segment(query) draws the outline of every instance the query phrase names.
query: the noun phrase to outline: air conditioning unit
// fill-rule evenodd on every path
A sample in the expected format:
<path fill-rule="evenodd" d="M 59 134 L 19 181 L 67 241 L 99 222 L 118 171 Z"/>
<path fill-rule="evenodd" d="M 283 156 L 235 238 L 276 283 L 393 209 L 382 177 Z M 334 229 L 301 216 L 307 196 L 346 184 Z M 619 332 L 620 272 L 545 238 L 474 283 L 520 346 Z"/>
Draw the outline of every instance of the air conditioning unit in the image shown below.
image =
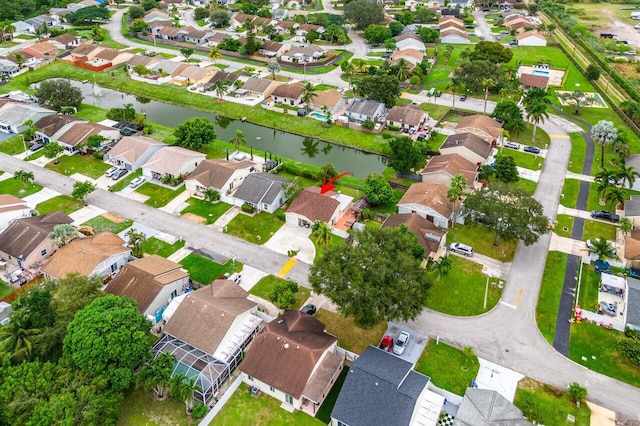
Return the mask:
<path fill-rule="evenodd" d="M 254 397 L 258 397 L 260 393 L 260 390 L 256 387 L 252 387 L 250 391 L 252 396 Z"/>

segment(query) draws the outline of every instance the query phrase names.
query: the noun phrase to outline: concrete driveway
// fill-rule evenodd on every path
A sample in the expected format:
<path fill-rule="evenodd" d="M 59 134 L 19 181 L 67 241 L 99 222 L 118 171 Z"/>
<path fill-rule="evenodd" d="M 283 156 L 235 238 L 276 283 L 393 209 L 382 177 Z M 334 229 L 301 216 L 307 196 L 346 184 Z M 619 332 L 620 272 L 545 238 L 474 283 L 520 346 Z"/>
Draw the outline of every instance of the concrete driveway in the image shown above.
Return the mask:
<path fill-rule="evenodd" d="M 506 280 L 509 274 L 511 267 L 511 262 L 505 263 L 484 255 L 476 253 L 475 252 L 471 258 L 454 252 L 448 249 L 447 254 L 448 254 L 460 257 L 483 266 L 482 273 L 495 278 Z"/>
<path fill-rule="evenodd" d="M 429 337 L 414 330 L 396 323 L 389 322 L 388 327 L 384 335 L 390 335 L 395 341 L 402 331 L 407 331 L 411 336 L 409 342 L 402 355 L 394 355 L 415 365 L 419 359 L 428 341 Z M 384 336 L 380 336 L 381 339 Z"/>
<path fill-rule="evenodd" d="M 298 251 L 296 259 L 309 265 L 313 264 L 316 253 L 314 244 L 309 238 L 312 231 L 308 228 L 304 228 L 292 225 L 284 224 L 264 245 L 264 246 L 278 253 L 287 255 L 289 250 Z"/>
<path fill-rule="evenodd" d="M 44 188 L 38 192 L 23 198 L 23 200 L 27 202 L 27 204 L 30 208 L 35 209 L 37 204 L 55 197 L 61 195 L 60 193 L 48 188 Z"/>

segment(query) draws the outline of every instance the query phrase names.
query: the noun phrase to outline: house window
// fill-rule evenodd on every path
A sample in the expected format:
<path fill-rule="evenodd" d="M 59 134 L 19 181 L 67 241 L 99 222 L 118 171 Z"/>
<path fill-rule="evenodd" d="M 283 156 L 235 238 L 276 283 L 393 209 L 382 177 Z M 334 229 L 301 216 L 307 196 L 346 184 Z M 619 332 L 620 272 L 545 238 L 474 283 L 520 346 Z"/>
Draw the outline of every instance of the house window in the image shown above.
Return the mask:
<path fill-rule="evenodd" d="M 348 426 L 348 425 L 340 421 L 337 421 L 337 426 Z"/>
<path fill-rule="evenodd" d="M 270 386 L 270 390 L 271 392 L 275 392 L 275 388 L 272 386 Z"/>
<path fill-rule="evenodd" d="M 177 297 L 178 292 L 179 291 L 175 290 L 171 293 L 171 298 L 173 301 L 173 298 Z"/>
<path fill-rule="evenodd" d="M 41 252 L 41 256 L 45 256 L 47 254 L 47 250 L 45 249 L 44 248 Z"/>
<path fill-rule="evenodd" d="M 262 209 L 264 210 L 268 210 L 269 206 L 268 204 L 264 203 L 262 203 Z"/>
<path fill-rule="evenodd" d="M 254 377 L 250 375 L 247 375 L 248 380 L 253 381 L 254 381 Z"/>
<path fill-rule="evenodd" d="M 117 271 L 118 267 L 117 268 L 117 263 L 115 263 L 111 265 L 111 273 L 115 273 Z"/>
<path fill-rule="evenodd" d="M 290 404 L 292 405 L 293 404 L 293 400 L 292 396 L 291 396 L 287 394 L 285 396 L 285 401 Z"/>

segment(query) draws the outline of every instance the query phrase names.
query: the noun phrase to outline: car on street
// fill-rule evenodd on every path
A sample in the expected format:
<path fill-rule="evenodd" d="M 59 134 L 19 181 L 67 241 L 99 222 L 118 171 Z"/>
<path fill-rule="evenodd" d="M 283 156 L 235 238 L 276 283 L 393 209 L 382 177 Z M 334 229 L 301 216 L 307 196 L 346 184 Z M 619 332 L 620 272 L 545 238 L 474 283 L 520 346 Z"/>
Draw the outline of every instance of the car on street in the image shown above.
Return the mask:
<path fill-rule="evenodd" d="M 540 154 L 541 150 L 537 147 L 531 146 L 527 146 L 522 150 L 525 152 L 536 154 Z"/>
<path fill-rule="evenodd" d="M 629 56 L 634 56 L 636 55 L 636 51 L 634 50 L 629 50 L 631 51 L 627 51 L 623 53 L 624 55 Z"/>
<path fill-rule="evenodd" d="M 114 167 L 109 168 L 104 174 L 104 176 L 108 177 L 112 177 L 114 173 L 118 171 L 119 169 L 119 168 L 114 166 Z"/>
<path fill-rule="evenodd" d="M 306 304 L 308 305 L 304 305 L 300 310 L 301 312 L 306 313 L 310 315 L 314 315 L 316 313 L 317 309 L 315 305 L 311 304 Z"/>
<path fill-rule="evenodd" d="M 409 343 L 411 335 L 407 332 L 406 331 L 402 331 L 399 336 L 396 340 L 393 349 L 393 353 L 397 355 L 401 355 L 405 352 L 406 347 Z"/>
<path fill-rule="evenodd" d="M 118 169 L 118 170 L 114 172 L 111 176 L 112 180 L 117 180 L 119 179 L 128 173 L 128 170 L 124 169 Z"/>
<path fill-rule="evenodd" d="M 519 150 L 520 148 L 520 144 L 515 142 L 508 141 L 504 143 L 504 147 L 516 150 Z"/>
<path fill-rule="evenodd" d="M 472 257 L 473 255 L 473 248 L 470 246 L 460 243 L 451 243 L 450 248 L 451 251 L 457 253 L 461 254 L 468 257 Z"/>
<path fill-rule="evenodd" d="M 515 46 L 517 45 L 517 41 L 512 41 L 510 42 L 509 43 L 510 46 Z"/>
<path fill-rule="evenodd" d="M 380 57 L 383 59 L 391 59 L 392 55 L 390 54 L 384 54 Z"/>
<path fill-rule="evenodd" d="M 136 188 L 144 183 L 147 180 L 143 177 L 141 176 L 132 180 L 129 185 L 132 188 Z"/>
<path fill-rule="evenodd" d="M 392 337 L 388 335 L 385 335 L 382 339 L 378 347 L 388 352 L 392 351 L 394 345 L 394 341 Z"/>
<path fill-rule="evenodd" d="M 31 152 L 35 152 L 42 148 L 45 144 L 42 142 L 36 142 L 32 144 L 29 149 Z"/>
<path fill-rule="evenodd" d="M 607 220 L 613 223 L 618 222 L 619 222 L 620 218 L 620 216 L 607 211 L 601 210 L 593 210 L 590 214 L 591 218 L 605 220 Z"/>
<path fill-rule="evenodd" d="M 467 97 L 467 95 L 463 95 L 460 97 L 460 101 L 466 101 Z"/>

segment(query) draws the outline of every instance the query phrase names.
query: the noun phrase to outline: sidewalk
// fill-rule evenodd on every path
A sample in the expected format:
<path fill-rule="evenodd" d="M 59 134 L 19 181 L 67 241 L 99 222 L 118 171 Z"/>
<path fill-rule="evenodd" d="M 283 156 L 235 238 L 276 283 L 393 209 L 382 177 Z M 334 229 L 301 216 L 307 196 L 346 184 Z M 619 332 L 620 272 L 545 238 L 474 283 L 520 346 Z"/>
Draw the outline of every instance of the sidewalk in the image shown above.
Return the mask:
<path fill-rule="evenodd" d="M 101 215 L 106 212 L 106 211 L 98 207 L 91 205 L 87 205 L 79 210 L 72 213 L 69 215 L 74 221 L 72 225 L 79 226 L 88 221 L 96 217 Z"/>
<path fill-rule="evenodd" d="M 58 196 L 62 194 L 48 188 L 43 188 L 42 190 L 36 193 L 23 198 L 24 201 L 26 201 L 28 206 L 33 209 L 36 209 L 37 204 Z"/>
<path fill-rule="evenodd" d="M 211 225 L 210 225 L 213 229 L 217 231 L 224 232 L 224 229 L 228 223 L 230 223 L 237 215 L 241 213 L 241 209 L 237 206 L 233 206 L 219 218 Z"/>
<path fill-rule="evenodd" d="M 178 263 L 187 256 L 192 253 L 192 250 L 188 249 L 189 248 L 182 247 L 167 258 L 169 260 Z"/>
<path fill-rule="evenodd" d="M 569 215 L 575 217 L 579 217 L 585 219 L 591 219 L 590 214 L 590 212 L 585 211 L 566 207 L 561 204 L 559 204 L 557 214 L 562 214 Z"/>
<path fill-rule="evenodd" d="M 590 182 L 594 182 L 595 180 L 596 179 L 592 176 L 581 174 L 575 173 L 568 171 L 567 170 L 566 177 L 566 178 L 573 179 L 575 179 Z"/>
<path fill-rule="evenodd" d="M 580 257 L 588 255 L 585 244 L 583 241 L 565 237 L 560 236 L 552 232 L 551 236 L 551 240 L 549 248 L 549 251 L 557 251 Z"/>
<path fill-rule="evenodd" d="M 160 208 L 160 210 L 164 211 L 171 214 L 179 215 L 181 210 L 182 210 L 187 206 L 183 206 L 183 204 L 186 204 L 186 200 L 192 195 L 189 191 L 183 191 L 166 205 Z"/>

